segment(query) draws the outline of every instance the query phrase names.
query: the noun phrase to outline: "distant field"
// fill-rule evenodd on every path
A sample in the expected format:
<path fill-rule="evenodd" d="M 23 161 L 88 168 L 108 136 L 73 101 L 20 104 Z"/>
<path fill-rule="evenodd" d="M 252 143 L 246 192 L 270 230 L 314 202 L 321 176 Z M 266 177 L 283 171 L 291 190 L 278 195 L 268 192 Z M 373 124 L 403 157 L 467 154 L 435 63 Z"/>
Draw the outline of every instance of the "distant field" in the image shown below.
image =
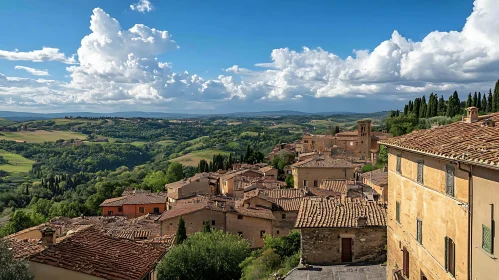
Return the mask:
<path fill-rule="evenodd" d="M 281 124 L 270 126 L 270 128 L 297 128 L 297 129 L 302 128 L 301 126 L 293 124 L 288 123 L 285 123 Z"/>
<path fill-rule="evenodd" d="M 1 156 L 9 162 L 6 164 L 0 164 L 0 170 L 3 170 L 9 172 L 28 172 L 32 169 L 32 165 L 36 162 L 31 160 L 30 160 L 18 154 L 11 153 L 0 149 L 0 156 Z"/>
<path fill-rule="evenodd" d="M 6 140 L 17 141 L 25 141 L 28 143 L 33 143 L 54 142 L 60 139 L 66 140 L 73 139 L 80 139 L 82 140 L 87 138 L 87 136 L 81 133 L 69 131 L 53 131 L 38 130 L 34 131 L 9 132 L 0 132 L 0 139 Z"/>
<path fill-rule="evenodd" d="M 247 131 L 242 133 L 241 132 L 240 137 L 250 136 L 248 137 L 256 137 L 258 136 L 258 132 Z"/>
<path fill-rule="evenodd" d="M 155 143 L 165 146 L 169 146 L 174 144 L 177 142 L 174 140 L 161 140 L 163 141 L 159 141 Z"/>
<path fill-rule="evenodd" d="M 180 157 L 171 160 L 172 162 L 176 162 L 180 163 L 185 166 L 188 166 L 197 167 L 199 163 L 199 161 L 203 159 L 211 161 L 213 157 L 213 155 L 218 154 L 228 154 L 228 153 L 220 150 L 210 149 L 204 149 L 206 150 L 201 150 L 192 152 Z"/>
<path fill-rule="evenodd" d="M 8 126 L 15 123 L 17 122 L 13 121 L 3 118 L 0 118 L 0 126 Z"/>

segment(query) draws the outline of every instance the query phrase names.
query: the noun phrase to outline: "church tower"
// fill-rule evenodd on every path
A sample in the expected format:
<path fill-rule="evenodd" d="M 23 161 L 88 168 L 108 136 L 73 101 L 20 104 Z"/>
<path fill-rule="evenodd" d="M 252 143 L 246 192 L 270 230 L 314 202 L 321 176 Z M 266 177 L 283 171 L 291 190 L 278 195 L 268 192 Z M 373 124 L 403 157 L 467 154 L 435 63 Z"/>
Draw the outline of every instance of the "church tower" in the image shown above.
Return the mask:
<path fill-rule="evenodd" d="M 362 120 L 358 121 L 358 142 L 360 150 L 360 156 L 363 158 L 368 159 L 370 158 L 371 142 L 371 120 Z"/>

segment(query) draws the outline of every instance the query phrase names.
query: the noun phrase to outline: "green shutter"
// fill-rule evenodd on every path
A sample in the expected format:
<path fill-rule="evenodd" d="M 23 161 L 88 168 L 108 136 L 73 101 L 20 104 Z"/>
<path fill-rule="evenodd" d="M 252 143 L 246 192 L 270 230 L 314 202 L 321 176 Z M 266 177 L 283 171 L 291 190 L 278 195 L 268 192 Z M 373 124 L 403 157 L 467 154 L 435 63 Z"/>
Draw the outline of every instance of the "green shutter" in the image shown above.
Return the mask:
<path fill-rule="evenodd" d="M 492 254 L 492 233 L 491 228 L 488 227 L 484 225 L 482 225 L 482 248 L 487 252 L 491 254 Z"/>
<path fill-rule="evenodd" d="M 453 262 L 453 264 L 451 273 L 454 277 L 455 275 L 455 269 L 456 265 L 455 256 L 456 251 L 455 247 L 455 243 L 453 241 L 452 243 L 452 249 L 453 247 L 452 253 L 453 253 L 451 257 Z"/>
<path fill-rule="evenodd" d="M 449 195 L 454 196 L 454 177 L 455 173 L 454 168 L 453 166 L 447 165 L 446 168 L 446 193 Z"/>

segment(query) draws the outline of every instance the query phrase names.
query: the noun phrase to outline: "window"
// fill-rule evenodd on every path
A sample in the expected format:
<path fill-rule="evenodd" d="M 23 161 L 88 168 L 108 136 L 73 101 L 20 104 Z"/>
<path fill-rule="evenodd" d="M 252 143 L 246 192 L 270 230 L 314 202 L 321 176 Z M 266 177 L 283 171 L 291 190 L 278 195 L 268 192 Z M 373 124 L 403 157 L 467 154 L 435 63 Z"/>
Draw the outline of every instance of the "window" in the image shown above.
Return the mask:
<path fill-rule="evenodd" d="M 307 187 L 307 180 L 303 180 L 303 187 Z"/>
<path fill-rule="evenodd" d="M 409 253 L 405 247 L 403 249 L 403 276 L 406 276 L 404 277 L 409 278 Z"/>
<path fill-rule="evenodd" d="M 118 207 L 118 212 L 123 212 L 123 211 L 122 207 Z"/>
<path fill-rule="evenodd" d="M 282 215 L 281 213 L 281 218 L 284 219 L 286 219 L 286 215 L 284 212 Z"/>
<path fill-rule="evenodd" d="M 396 162 L 396 171 L 399 173 L 401 173 L 401 156 L 399 155 L 397 155 Z"/>
<path fill-rule="evenodd" d="M 417 182 L 421 184 L 425 183 L 424 182 L 423 174 L 424 168 L 424 163 L 421 159 L 419 162 L 418 160 L 417 173 Z"/>
<path fill-rule="evenodd" d="M 304 143 L 308 143 L 308 140 L 304 140 Z"/>
<path fill-rule="evenodd" d="M 241 215 L 239 215 L 238 214 L 237 219 L 242 220 L 243 218 L 243 216 Z"/>
<path fill-rule="evenodd" d="M 455 276 L 455 244 L 451 238 L 447 237 L 445 237 L 445 267 L 446 271 L 450 273 L 453 276 Z"/>
<path fill-rule="evenodd" d="M 265 230 L 261 230 L 260 233 L 260 238 L 263 238 L 265 234 Z"/>
<path fill-rule="evenodd" d="M 318 187 L 318 181 L 316 180 L 314 180 L 314 187 Z"/>
<path fill-rule="evenodd" d="M 417 229 L 416 238 L 419 243 L 422 244 L 422 221 L 419 219 L 417 219 Z"/>
<path fill-rule="evenodd" d="M 279 230 L 276 231 L 277 235 L 279 235 Z"/>
<path fill-rule="evenodd" d="M 216 223 L 215 220 L 212 220 L 211 223 L 212 226 L 215 226 Z"/>
<path fill-rule="evenodd" d="M 139 213 L 144 213 L 144 207 L 139 207 Z"/>
<path fill-rule="evenodd" d="M 447 165 L 446 168 L 446 194 L 451 195 L 449 196 L 454 196 L 454 180 L 455 170 L 453 166 L 449 165 Z"/>
<path fill-rule="evenodd" d="M 113 215 L 113 211 L 108 211 L 108 215 Z"/>
<path fill-rule="evenodd" d="M 482 248 L 487 252 L 491 254 L 493 254 L 493 240 L 492 229 L 486 226 L 487 225 L 482 225 Z"/>
<path fill-rule="evenodd" d="M 352 142 L 350 142 L 350 146 L 353 146 L 355 144 Z"/>
<path fill-rule="evenodd" d="M 421 277 L 419 278 L 422 280 L 428 280 L 428 279 L 422 271 L 420 273 Z"/>
<path fill-rule="evenodd" d="M 396 203 L 396 220 L 400 225 L 400 203 L 398 200 Z"/>
<path fill-rule="evenodd" d="M 153 208 L 153 210 L 155 214 L 159 214 L 159 208 Z"/>
<path fill-rule="evenodd" d="M 242 237 L 243 236 L 243 232 L 241 230 L 240 232 L 239 230 L 238 235 Z"/>

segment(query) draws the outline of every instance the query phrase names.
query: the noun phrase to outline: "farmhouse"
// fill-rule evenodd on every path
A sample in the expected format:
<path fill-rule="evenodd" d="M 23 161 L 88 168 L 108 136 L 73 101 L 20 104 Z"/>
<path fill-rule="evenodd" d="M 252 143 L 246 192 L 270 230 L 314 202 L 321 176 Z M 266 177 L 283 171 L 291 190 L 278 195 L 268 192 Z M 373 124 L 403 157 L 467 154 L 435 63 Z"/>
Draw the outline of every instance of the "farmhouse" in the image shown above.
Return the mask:
<path fill-rule="evenodd" d="M 319 187 L 319 184 L 324 180 L 339 180 L 337 179 L 348 180 L 353 179 L 355 170 L 360 164 L 353 163 L 344 159 L 333 158 L 329 156 L 321 156 L 313 158 L 304 161 L 295 163 L 291 167 L 294 180 L 294 187 L 296 188 Z"/>
<path fill-rule="evenodd" d="M 145 193 L 141 192 L 126 195 L 119 197 L 108 199 L 101 203 L 102 211 L 103 216 L 123 215 L 129 218 L 133 218 L 149 214 L 161 214 L 165 210 L 167 199 L 166 193 Z"/>

